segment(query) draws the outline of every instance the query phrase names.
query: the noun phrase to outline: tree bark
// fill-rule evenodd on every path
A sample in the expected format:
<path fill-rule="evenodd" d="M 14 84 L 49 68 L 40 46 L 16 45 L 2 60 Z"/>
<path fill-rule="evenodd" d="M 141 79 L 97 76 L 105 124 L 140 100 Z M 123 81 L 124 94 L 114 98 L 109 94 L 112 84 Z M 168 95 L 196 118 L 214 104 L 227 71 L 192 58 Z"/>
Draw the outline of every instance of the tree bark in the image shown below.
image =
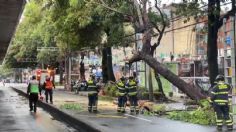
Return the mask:
<path fill-rule="evenodd" d="M 158 92 L 160 92 L 164 101 L 165 100 L 167 99 L 163 89 L 161 80 L 159 75 L 156 71 L 155 73 L 155 78 L 157 82 L 158 86 Z"/>
<path fill-rule="evenodd" d="M 112 56 L 112 54 L 111 47 L 107 47 L 103 49 L 102 62 L 103 78 L 103 82 L 106 83 L 108 82 L 106 81 L 115 81 L 115 77 L 113 71 Z"/>
<path fill-rule="evenodd" d="M 200 88 L 195 87 L 192 85 L 187 83 L 183 80 L 178 77 L 178 76 L 173 73 L 167 68 L 150 55 L 146 54 L 142 52 L 138 52 L 140 53 L 135 55 L 137 55 L 143 60 L 151 67 L 157 72 L 160 74 L 174 85 L 177 87 L 184 93 L 192 99 L 197 100 L 203 99 L 207 97 L 206 96 L 204 93 L 202 93 Z"/>
<path fill-rule="evenodd" d="M 216 7 L 216 1 L 214 0 L 208 0 L 208 37 L 207 50 L 207 54 L 208 66 L 210 81 L 212 87 L 214 85 L 214 81 L 216 77 L 218 74 L 218 64 L 217 59 L 218 55 L 217 46 L 217 36 L 219 27 L 218 26 L 219 18 L 219 14 L 217 14 Z"/>
<path fill-rule="evenodd" d="M 63 82 L 63 62 L 61 61 L 59 65 L 59 69 L 60 79 L 60 84 L 64 83 Z"/>
<path fill-rule="evenodd" d="M 108 74 L 108 80 L 110 81 L 114 81 L 115 82 L 116 81 L 113 70 L 112 57 L 112 51 L 111 47 L 107 47 L 107 60 L 108 72 L 107 70 Z"/>
<path fill-rule="evenodd" d="M 103 70 L 102 74 L 103 78 L 103 83 L 107 83 L 108 81 L 108 77 L 107 68 L 108 70 L 107 65 L 107 53 L 106 48 L 103 48 L 102 53 L 102 72 Z"/>
<path fill-rule="evenodd" d="M 151 69 L 149 66 L 149 73 L 148 71 L 149 76 L 148 77 L 149 81 L 148 86 L 149 84 L 149 99 L 150 101 L 154 101 L 154 99 L 153 95 L 154 97 L 153 92 L 153 88 L 152 75 Z"/>

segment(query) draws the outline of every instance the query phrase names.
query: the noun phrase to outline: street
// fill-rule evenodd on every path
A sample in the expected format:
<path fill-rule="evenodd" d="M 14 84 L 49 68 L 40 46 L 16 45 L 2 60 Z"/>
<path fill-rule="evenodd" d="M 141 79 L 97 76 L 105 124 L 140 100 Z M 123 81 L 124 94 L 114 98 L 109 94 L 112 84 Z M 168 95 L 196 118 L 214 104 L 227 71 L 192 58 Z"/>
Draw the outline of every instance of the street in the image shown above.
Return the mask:
<path fill-rule="evenodd" d="M 63 110 L 63 112 L 68 114 L 74 117 L 99 130 L 102 132 L 122 132 L 130 132 L 134 131 L 141 132 L 156 132 L 157 130 L 161 132 L 197 132 L 216 132 L 215 126 L 207 126 L 171 120 L 164 117 L 139 115 L 131 115 L 128 108 L 126 114 L 120 114 L 116 112 L 116 106 L 111 103 L 104 101 L 100 101 L 98 108 L 99 112 L 95 114 L 87 112 L 87 110 L 83 111 Z M 23 127 L 12 125 L 12 123 L 8 123 L 9 126 L 6 126 L 7 130 L 11 129 L 15 129 L 25 131 L 31 130 L 44 131 L 76 131 L 70 128 L 59 122 L 54 120 L 50 115 L 40 108 L 39 109 L 36 115 L 28 111 L 27 100 L 13 92 L 10 88 L 1 88 L 1 99 L 1 103 L 5 105 L 10 109 L 16 107 L 17 110 L 12 109 L 16 116 L 18 120 L 26 119 L 32 122 L 32 125 L 27 125 L 26 126 L 27 122 L 21 123 Z M 76 103 L 87 103 L 87 98 L 83 96 L 76 95 L 73 93 L 65 91 L 62 91 L 62 89 L 56 89 L 54 92 L 54 106 L 59 109 L 60 104 L 65 103 L 71 102 Z M 7 84 L 7 86 L 16 88 L 24 92 L 26 91 L 26 84 Z M 4 99 L 12 103 L 11 105 L 2 102 Z M 25 115 L 21 115 L 23 114 L 18 111 L 24 111 Z M 2 95 L 5 94 L 3 99 Z M 16 124 L 19 124 L 16 120 Z M 6 107 L 4 107 L 6 112 Z"/>
<path fill-rule="evenodd" d="M 10 88 L 0 86 L 0 91 L 0 131 L 3 132 L 55 132 L 75 132 L 76 130 L 67 126 L 67 125 L 60 122 L 56 120 L 46 112 L 43 109 L 39 108 L 38 109 L 37 113 L 30 112 L 29 109 L 28 104 L 28 100 L 26 100 L 26 98 L 20 96 Z"/>
<path fill-rule="evenodd" d="M 118 114 L 116 111 L 116 105 L 113 104 L 108 102 L 102 101 L 100 99 L 98 108 L 99 112 L 96 114 L 87 112 L 87 108 L 85 111 L 79 111 L 81 112 L 70 110 L 65 110 L 64 112 L 85 122 L 93 127 L 97 128 L 103 132 L 120 132 L 122 128 L 122 132 L 130 132 L 134 131 L 141 132 L 154 132 L 158 130 L 158 131 L 165 132 L 185 132 L 189 131 L 194 132 L 212 132 L 216 131 L 215 127 L 213 126 L 206 126 L 188 123 L 183 122 L 179 121 L 175 121 L 161 117 L 152 116 L 136 115 L 132 115 L 130 114 L 128 109 L 127 108 L 127 113 L 123 114 Z M 84 104 L 86 108 L 87 100 L 87 97 L 75 95 L 76 94 L 72 93 L 58 89 L 57 89 L 55 90 L 54 91 L 54 104 L 59 110 L 61 104 L 69 102 Z M 19 85 L 15 84 L 10 86 L 16 87 L 21 90 L 24 91 L 26 90 L 24 85 Z"/>

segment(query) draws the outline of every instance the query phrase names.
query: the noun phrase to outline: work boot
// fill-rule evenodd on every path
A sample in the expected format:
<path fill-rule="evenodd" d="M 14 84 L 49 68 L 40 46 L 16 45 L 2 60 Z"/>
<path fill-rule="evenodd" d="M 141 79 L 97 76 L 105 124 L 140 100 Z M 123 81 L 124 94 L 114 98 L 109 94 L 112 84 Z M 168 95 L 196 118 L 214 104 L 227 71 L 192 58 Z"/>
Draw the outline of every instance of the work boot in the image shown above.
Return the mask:
<path fill-rule="evenodd" d="M 34 112 L 35 114 L 37 110 L 37 109 L 35 107 Z"/>
<path fill-rule="evenodd" d="M 222 131 L 222 126 L 217 126 L 217 130 L 220 131 Z"/>
<path fill-rule="evenodd" d="M 122 112 L 121 111 L 121 107 L 118 107 L 117 110 L 118 113 Z"/>
<path fill-rule="evenodd" d="M 233 130 L 233 126 L 227 126 L 227 129 L 228 131 L 232 131 Z"/>

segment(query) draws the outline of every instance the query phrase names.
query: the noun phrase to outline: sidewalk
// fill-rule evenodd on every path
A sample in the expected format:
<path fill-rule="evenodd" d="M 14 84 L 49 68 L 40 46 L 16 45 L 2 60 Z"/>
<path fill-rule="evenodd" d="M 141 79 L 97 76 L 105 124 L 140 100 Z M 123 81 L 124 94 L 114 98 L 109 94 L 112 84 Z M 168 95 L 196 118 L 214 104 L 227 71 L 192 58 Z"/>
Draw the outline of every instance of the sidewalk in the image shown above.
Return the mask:
<path fill-rule="evenodd" d="M 170 132 L 189 132 L 187 131 L 196 132 L 211 132 L 215 131 L 215 127 L 211 127 L 176 121 L 171 120 L 164 118 L 154 116 L 134 115 L 129 114 L 128 109 L 126 114 L 118 114 L 116 111 L 116 105 L 111 102 L 107 101 L 103 101 L 99 100 L 98 107 L 99 112 L 96 114 L 87 112 L 87 97 L 85 96 L 76 95 L 72 92 L 64 91 L 64 88 L 56 88 L 54 91 L 54 106 L 66 113 L 80 120 L 85 122 L 95 128 L 103 132 L 128 132 L 132 131 L 141 132 L 153 132 L 157 131 Z M 81 111 L 61 109 L 62 104 L 68 104 L 70 103 L 79 104 L 83 107 Z M 26 91 L 26 87 L 20 86 L 14 86 L 14 87 L 23 91 Z"/>

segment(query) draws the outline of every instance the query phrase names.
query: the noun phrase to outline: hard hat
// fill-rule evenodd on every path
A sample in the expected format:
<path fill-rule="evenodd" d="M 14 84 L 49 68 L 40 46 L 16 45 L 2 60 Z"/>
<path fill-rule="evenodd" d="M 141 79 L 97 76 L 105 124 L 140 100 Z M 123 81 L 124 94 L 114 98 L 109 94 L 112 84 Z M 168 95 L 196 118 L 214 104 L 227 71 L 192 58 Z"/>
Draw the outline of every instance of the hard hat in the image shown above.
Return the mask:
<path fill-rule="evenodd" d="M 125 81 L 125 77 L 123 75 L 120 79 L 121 81 Z"/>
<path fill-rule="evenodd" d="M 32 80 L 35 80 L 36 78 L 36 76 L 34 74 L 32 77 Z"/>
<path fill-rule="evenodd" d="M 218 76 L 217 74 L 216 81 L 224 81 L 224 76 L 219 74 Z"/>
<path fill-rule="evenodd" d="M 50 81 L 50 77 L 46 77 L 46 81 Z"/>
<path fill-rule="evenodd" d="M 130 75 L 129 79 L 133 79 L 135 77 L 131 76 Z"/>

